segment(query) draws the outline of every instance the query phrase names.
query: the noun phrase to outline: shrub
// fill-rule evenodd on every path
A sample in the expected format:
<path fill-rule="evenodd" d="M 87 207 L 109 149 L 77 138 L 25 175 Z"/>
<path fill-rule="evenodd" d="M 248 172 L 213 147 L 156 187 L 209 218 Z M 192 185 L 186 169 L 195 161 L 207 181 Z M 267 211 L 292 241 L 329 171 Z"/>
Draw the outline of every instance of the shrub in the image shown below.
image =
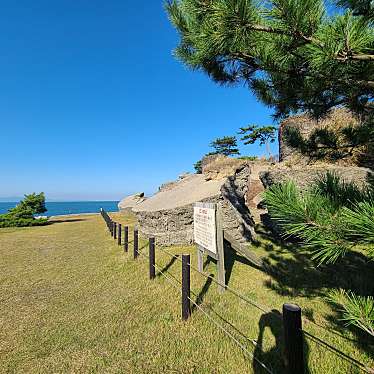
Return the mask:
<path fill-rule="evenodd" d="M 25 227 L 43 225 L 47 223 L 48 219 L 46 218 L 41 218 L 35 219 L 33 214 L 37 214 L 46 212 L 45 203 L 45 198 L 44 193 L 36 194 L 34 193 L 30 195 L 25 195 L 25 198 L 14 208 L 10 209 L 7 213 L 0 215 L 0 228 L 11 227 Z"/>

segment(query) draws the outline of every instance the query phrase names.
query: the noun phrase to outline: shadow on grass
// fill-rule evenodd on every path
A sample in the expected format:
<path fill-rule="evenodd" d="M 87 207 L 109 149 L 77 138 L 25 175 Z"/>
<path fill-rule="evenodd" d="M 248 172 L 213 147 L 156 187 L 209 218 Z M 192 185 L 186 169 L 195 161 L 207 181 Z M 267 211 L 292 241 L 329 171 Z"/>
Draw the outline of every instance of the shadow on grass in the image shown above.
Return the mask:
<path fill-rule="evenodd" d="M 253 266 L 253 264 L 246 258 L 237 253 L 231 246 L 229 242 L 226 240 L 224 240 L 224 252 L 225 274 L 225 284 L 228 285 L 231 277 L 233 268 L 236 261 L 246 265 Z M 203 270 L 208 264 L 212 263 L 217 264 L 217 260 L 216 260 L 209 256 L 208 255 L 203 265 Z"/>
<path fill-rule="evenodd" d="M 85 221 L 88 219 L 80 218 L 74 218 L 76 219 L 72 219 L 56 220 L 49 220 L 46 224 L 46 225 L 50 225 L 62 223 L 76 222 L 80 222 Z"/>
<path fill-rule="evenodd" d="M 228 241 L 224 240 L 224 246 L 225 268 L 225 281 L 226 285 L 229 285 L 230 280 L 233 268 L 236 261 L 249 266 L 255 266 L 248 259 L 243 256 L 239 254 L 233 249 Z"/>
<path fill-rule="evenodd" d="M 157 273 L 157 277 L 161 277 L 163 276 L 162 272 L 163 273 L 167 272 L 170 268 L 176 261 L 179 256 L 180 255 L 175 255 L 175 257 L 172 257 L 169 262 L 170 263 L 168 263 Z"/>
<path fill-rule="evenodd" d="M 283 296 L 291 298 L 300 297 L 309 299 L 319 297 L 327 301 L 326 297 L 331 290 L 341 288 L 352 291 L 358 295 L 365 296 L 374 295 L 374 263 L 368 261 L 366 256 L 358 252 L 350 252 L 334 264 L 318 266 L 311 258 L 311 253 L 303 249 L 301 245 L 297 243 L 284 241 L 264 228 L 259 228 L 257 232 L 260 240 L 267 240 L 262 246 L 259 240 L 259 245 L 268 253 L 267 257 L 263 260 L 266 266 L 266 272 L 270 278 L 263 285 Z M 353 326 L 345 326 L 341 321 L 342 315 L 332 307 L 331 314 L 323 317 L 330 322 L 334 329 L 331 333 L 339 335 L 345 339 L 353 341 L 356 346 L 370 354 L 374 354 L 374 345 L 371 337 Z M 314 321 L 312 309 L 305 308 L 302 314 L 310 320 Z M 354 334 L 354 339 L 345 338 L 347 330 Z"/>
<path fill-rule="evenodd" d="M 269 368 L 270 364 L 272 372 L 281 373 L 289 373 L 286 369 L 284 357 L 284 336 L 282 324 L 282 315 L 279 311 L 274 309 L 270 312 L 262 315 L 259 321 L 259 333 L 257 339 L 257 343 L 254 351 L 253 368 L 254 373 L 258 374 L 266 373 L 261 364 L 262 363 Z M 275 339 L 275 344 L 272 348 L 265 347 L 264 341 L 265 329 L 269 329 Z M 305 368 L 304 373 L 309 374 L 310 372 L 308 366 L 309 347 L 304 338 L 304 366 Z"/>
<path fill-rule="evenodd" d="M 195 302 L 197 305 L 201 305 L 203 303 L 204 299 L 204 298 L 210 287 L 212 283 L 212 279 L 211 278 L 207 278 L 205 283 L 201 290 L 197 296 Z M 197 308 L 197 307 L 194 303 L 191 308 L 191 312 L 194 312 Z M 213 274 L 210 274 L 210 277 L 213 277 Z"/>

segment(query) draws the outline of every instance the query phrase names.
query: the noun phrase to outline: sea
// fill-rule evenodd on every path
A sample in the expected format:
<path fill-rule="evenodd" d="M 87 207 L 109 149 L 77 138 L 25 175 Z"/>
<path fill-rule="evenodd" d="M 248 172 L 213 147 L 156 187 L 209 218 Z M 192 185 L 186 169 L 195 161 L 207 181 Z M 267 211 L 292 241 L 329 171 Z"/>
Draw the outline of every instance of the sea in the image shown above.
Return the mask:
<path fill-rule="evenodd" d="M 46 202 L 47 212 L 39 215 L 46 216 L 54 216 L 74 214 L 91 213 L 98 213 L 102 207 L 106 212 L 114 212 L 118 211 L 118 205 L 119 201 L 75 201 L 73 202 Z M 0 214 L 6 213 L 10 209 L 16 206 L 19 202 L 0 202 Z"/>

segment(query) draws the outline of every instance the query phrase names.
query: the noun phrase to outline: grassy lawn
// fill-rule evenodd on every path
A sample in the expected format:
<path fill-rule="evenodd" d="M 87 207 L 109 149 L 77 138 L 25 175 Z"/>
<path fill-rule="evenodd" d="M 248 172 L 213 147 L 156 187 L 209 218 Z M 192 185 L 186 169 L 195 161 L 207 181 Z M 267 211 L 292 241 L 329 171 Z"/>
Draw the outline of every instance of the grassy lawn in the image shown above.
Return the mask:
<path fill-rule="evenodd" d="M 128 254 L 124 254 L 107 232 L 104 222 L 99 215 L 84 215 L 77 217 L 61 218 L 46 227 L 0 230 L 0 373 L 47 373 L 78 372 L 135 373 L 264 373 L 261 368 L 226 336 L 199 310 L 195 310 L 189 322 L 181 322 L 180 293 L 161 276 L 149 282 L 147 259 L 141 257 L 135 262 L 132 258 L 132 245 Z M 343 280 L 351 282 L 346 272 L 341 274 L 325 269 L 316 270 L 301 253 L 273 242 L 264 232 L 258 246 L 252 249 L 269 261 L 268 275 L 250 265 L 242 258 L 227 254 L 229 285 L 266 308 L 274 309 L 274 313 L 266 313 L 238 299 L 230 293 L 218 294 L 216 285 L 195 272 L 191 273 L 192 288 L 202 308 L 214 308 L 224 319 L 233 323 L 247 338 L 241 337 L 242 343 L 275 373 L 283 373 L 281 324 L 276 315 L 284 302 L 296 302 L 303 308 L 305 317 L 314 322 L 304 321 L 305 329 L 370 367 L 374 367 L 372 342 L 355 331 L 342 327 L 333 311 L 324 299 L 327 286 L 334 286 Z M 353 366 L 307 338 L 308 369 L 312 373 L 351 373 L 360 372 Z M 169 273 L 180 279 L 181 265 L 157 249 L 156 262 Z M 192 263 L 196 263 L 194 247 L 173 247 L 168 249 L 176 254 L 191 253 Z M 133 225 L 133 219 L 115 214 L 117 221 Z M 209 261 L 206 266 L 207 274 L 215 274 L 215 264 Z M 229 328 L 226 322 L 219 320 L 225 327 Z M 257 341 L 256 347 L 250 342 Z M 147 247 L 142 250 L 147 255 Z"/>

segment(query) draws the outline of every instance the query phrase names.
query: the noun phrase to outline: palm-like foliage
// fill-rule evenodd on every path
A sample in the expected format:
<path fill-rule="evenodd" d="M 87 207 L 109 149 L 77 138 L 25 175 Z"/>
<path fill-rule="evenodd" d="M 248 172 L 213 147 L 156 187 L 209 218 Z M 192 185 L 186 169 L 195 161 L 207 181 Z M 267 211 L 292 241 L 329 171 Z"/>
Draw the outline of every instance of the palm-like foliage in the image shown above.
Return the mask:
<path fill-rule="evenodd" d="M 288 237 L 292 236 L 300 240 L 305 248 L 309 248 L 312 252 L 312 258 L 316 260 L 318 264 L 335 262 L 359 244 L 365 248 L 368 258 L 374 258 L 374 198 L 373 189 L 369 187 L 360 189 L 355 184 L 342 181 L 339 177 L 328 172 L 318 180 L 313 188 L 308 191 L 301 192 L 292 181 L 270 187 L 264 194 L 265 201 L 271 218 L 281 229 L 283 236 Z M 331 294 L 330 300 L 339 305 L 343 313 L 343 320 L 373 334 L 374 328 L 374 300 L 370 297 L 360 297 L 348 292 Z"/>

